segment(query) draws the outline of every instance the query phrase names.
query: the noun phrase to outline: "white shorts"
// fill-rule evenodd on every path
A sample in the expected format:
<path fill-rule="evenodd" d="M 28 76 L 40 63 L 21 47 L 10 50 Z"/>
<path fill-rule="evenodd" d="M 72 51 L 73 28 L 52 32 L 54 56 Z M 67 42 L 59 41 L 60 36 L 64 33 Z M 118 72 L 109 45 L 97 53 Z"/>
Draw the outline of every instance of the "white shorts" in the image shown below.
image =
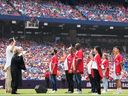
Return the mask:
<path fill-rule="evenodd" d="M 114 80 L 120 80 L 121 79 L 121 75 L 119 75 L 117 76 L 115 72 L 114 74 Z"/>

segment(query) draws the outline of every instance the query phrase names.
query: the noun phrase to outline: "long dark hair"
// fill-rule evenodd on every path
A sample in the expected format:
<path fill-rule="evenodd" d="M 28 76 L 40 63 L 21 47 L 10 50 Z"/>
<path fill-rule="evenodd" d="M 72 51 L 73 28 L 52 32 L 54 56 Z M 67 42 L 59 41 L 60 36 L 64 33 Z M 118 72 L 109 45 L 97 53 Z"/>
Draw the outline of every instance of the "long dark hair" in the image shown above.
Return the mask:
<path fill-rule="evenodd" d="M 113 47 L 116 48 L 120 51 L 118 52 L 121 52 L 121 48 L 118 46 Z"/>
<path fill-rule="evenodd" d="M 106 57 L 104 58 L 108 60 L 108 54 L 106 53 L 102 54 Z"/>
<path fill-rule="evenodd" d="M 13 38 L 9 38 L 9 41 L 8 41 L 10 45 L 13 41 Z"/>
<path fill-rule="evenodd" d="M 102 59 L 102 53 L 101 48 L 102 47 L 98 46 L 93 47 L 96 49 Z"/>

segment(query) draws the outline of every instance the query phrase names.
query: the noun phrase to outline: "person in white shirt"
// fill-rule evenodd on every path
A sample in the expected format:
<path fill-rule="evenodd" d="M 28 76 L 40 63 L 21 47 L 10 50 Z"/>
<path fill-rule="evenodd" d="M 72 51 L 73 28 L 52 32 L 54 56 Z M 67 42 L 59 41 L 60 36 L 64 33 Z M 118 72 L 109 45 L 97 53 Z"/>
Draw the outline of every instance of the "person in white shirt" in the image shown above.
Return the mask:
<path fill-rule="evenodd" d="M 10 68 L 11 64 L 11 60 L 13 56 L 13 50 L 15 46 L 16 42 L 14 38 L 10 38 L 9 40 L 9 44 L 6 49 L 6 63 L 4 67 L 5 77 L 5 87 L 6 93 L 11 93 L 11 89 L 12 91 L 11 86 L 11 73 Z"/>
<path fill-rule="evenodd" d="M 68 91 L 65 93 L 73 93 L 74 91 L 74 87 L 73 74 L 74 74 L 73 70 L 74 72 L 73 67 L 73 63 L 74 55 L 74 51 L 73 47 L 69 47 L 68 49 L 68 53 L 69 53 L 66 58 L 64 62 L 64 67 L 67 81 L 68 87 Z"/>
<path fill-rule="evenodd" d="M 99 46 L 95 46 L 93 52 L 94 50 L 95 56 L 94 57 L 94 61 L 92 65 L 92 69 L 93 79 L 95 81 L 93 87 L 94 85 L 95 90 L 96 88 L 96 93 L 91 94 L 94 95 L 101 95 L 101 90 L 100 81 L 102 80 L 103 76 L 102 70 L 101 67 L 101 62 L 102 52 L 100 47 Z"/>
<path fill-rule="evenodd" d="M 92 71 L 91 72 L 93 64 L 95 64 L 94 60 L 93 60 L 95 55 L 93 51 L 91 49 L 91 51 L 88 57 L 87 64 L 87 69 L 88 75 L 91 85 L 91 92 L 88 93 L 95 93 L 96 91 L 96 90 L 93 83 L 96 81 L 93 80 Z"/>

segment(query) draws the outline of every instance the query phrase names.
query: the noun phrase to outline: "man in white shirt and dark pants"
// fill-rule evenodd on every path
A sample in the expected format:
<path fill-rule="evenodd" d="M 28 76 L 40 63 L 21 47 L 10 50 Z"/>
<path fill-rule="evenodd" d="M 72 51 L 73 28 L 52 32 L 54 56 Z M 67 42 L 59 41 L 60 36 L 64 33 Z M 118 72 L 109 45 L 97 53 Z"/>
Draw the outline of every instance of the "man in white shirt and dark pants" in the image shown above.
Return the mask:
<path fill-rule="evenodd" d="M 11 73 L 10 68 L 11 64 L 11 60 L 13 56 L 13 50 L 15 46 L 16 42 L 14 38 L 10 38 L 9 40 L 9 44 L 6 49 L 6 63 L 4 67 L 5 77 L 5 85 L 6 93 L 11 93 L 11 89 L 12 91 L 11 86 Z"/>
<path fill-rule="evenodd" d="M 67 81 L 68 87 L 68 91 L 65 93 L 73 93 L 74 91 L 74 87 L 73 74 L 73 63 L 74 55 L 74 51 L 73 47 L 69 47 L 68 49 L 68 53 L 69 53 L 66 58 L 64 62 L 64 67 Z"/>

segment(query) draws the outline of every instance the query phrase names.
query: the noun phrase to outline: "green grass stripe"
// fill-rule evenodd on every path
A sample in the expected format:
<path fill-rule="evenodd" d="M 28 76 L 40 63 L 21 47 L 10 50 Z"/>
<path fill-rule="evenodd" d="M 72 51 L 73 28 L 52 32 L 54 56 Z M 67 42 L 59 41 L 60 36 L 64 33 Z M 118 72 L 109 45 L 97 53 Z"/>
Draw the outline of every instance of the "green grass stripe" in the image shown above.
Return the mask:
<path fill-rule="evenodd" d="M 0 90 L 0 96 L 96 96 L 94 95 L 93 95 L 89 93 L 87 93 L 91 90 L 89 89 L 84 89 L 82 90 L 82 94 L 74 94 L 76 93 L 70 94 L 68 94 L 64 93 L 68 90 L 66 89 L 57 89 L 59 90 L 55 93 L 50 94 L 52 93 L 48 93 L 51 91 L 47 91 L 49 92 L 45 94 L 40 93 L 42 94 L 37 94 L 34 89 L 20 89 L 19 88 L 18 93 L 21 93 L 19 94 L 14 95 L 5 93 L 5 90 L 1 89 L 3 90 Z M 123 93 L 121 94 L 112 94 L 116 92 L 116 90 L 110 90 L 106 93 L 99 96 L 128 96 L 128 90 L 123 90 Z"/>

